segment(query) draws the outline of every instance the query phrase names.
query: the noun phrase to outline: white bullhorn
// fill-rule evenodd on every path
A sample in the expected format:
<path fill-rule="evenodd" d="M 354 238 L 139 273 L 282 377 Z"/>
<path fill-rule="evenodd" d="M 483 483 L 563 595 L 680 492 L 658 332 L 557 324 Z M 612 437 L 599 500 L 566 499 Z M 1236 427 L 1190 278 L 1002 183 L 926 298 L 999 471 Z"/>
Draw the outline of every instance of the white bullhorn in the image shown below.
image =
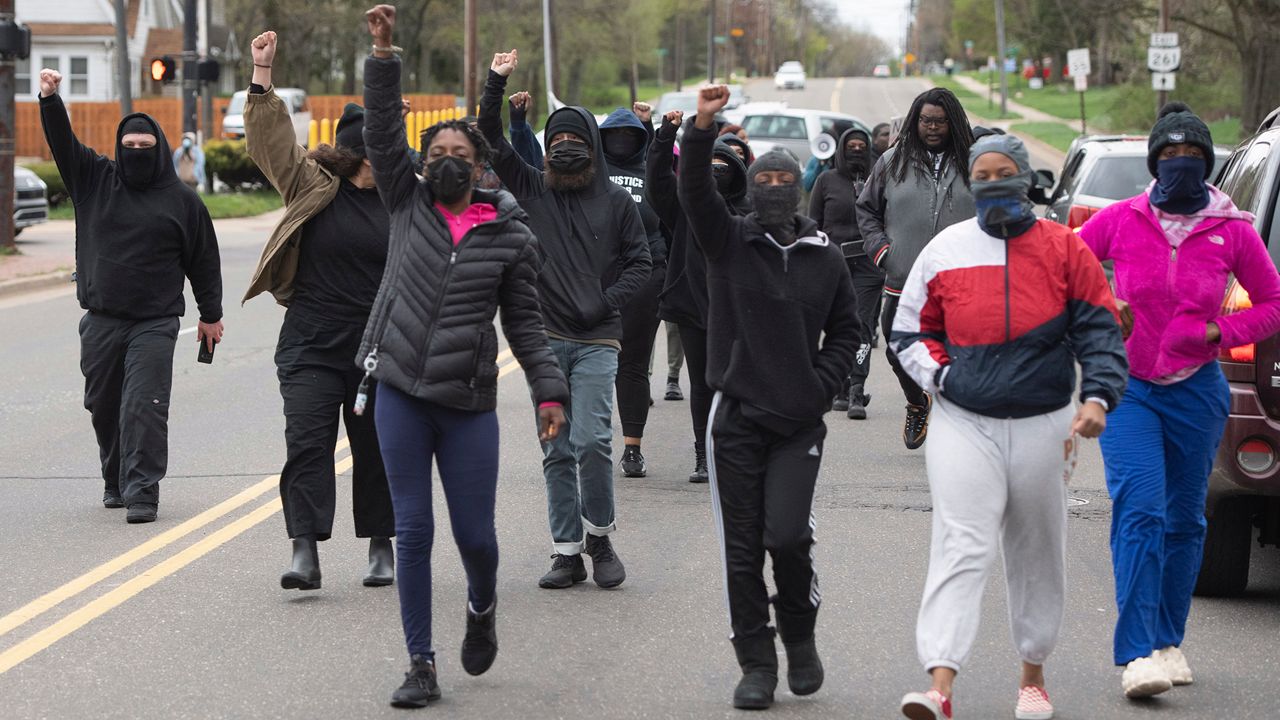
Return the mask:
<path fill-rule="evenodd" d="M 821 160 L 825 160 L 830 158 L 836 153 L 837 140 L 831 135 L 825 132 L 817 135 L 811 142 L 811 154 Z"/>

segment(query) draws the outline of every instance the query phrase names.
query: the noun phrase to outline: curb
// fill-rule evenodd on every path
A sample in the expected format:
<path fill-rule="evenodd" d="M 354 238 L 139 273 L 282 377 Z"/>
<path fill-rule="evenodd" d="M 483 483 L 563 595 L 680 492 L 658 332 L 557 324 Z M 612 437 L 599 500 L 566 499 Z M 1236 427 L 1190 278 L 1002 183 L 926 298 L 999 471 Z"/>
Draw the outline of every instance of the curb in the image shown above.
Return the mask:
<path fill-rule="evenodd" d="M 73 272 L 69 270 L 62 270 L 48 273 L 17 278 L 0 282 L 0 297 L 6 297 L 49 289 L 62 285 L 71 285 Z"/>

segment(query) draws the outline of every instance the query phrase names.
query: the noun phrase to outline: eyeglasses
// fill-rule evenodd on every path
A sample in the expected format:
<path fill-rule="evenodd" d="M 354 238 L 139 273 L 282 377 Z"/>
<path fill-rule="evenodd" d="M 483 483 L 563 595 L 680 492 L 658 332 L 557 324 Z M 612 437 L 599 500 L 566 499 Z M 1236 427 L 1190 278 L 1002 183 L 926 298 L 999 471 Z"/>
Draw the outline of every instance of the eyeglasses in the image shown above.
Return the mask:
<path fill-rule="evenodd" d="M 919 121 L 919 125 L 923 127 L 942 129 L 947 126 L 948 122 L 946 117 L 934 117 L 920 116 Z"/>

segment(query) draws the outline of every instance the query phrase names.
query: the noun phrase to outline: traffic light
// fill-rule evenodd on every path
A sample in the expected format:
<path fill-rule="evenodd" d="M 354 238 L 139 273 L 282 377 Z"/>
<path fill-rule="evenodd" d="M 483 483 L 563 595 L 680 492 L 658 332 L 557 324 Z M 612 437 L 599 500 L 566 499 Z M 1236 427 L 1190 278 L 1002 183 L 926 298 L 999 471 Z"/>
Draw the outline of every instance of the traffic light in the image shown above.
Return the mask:
<path fill-rule="evenodd" d="M 153 81 L 165 83 L 169 83 L 176 80 L 176 64 L 173 58 L 167 55 L 160 57 L 156 57 L 151 60 L 150 67 L 150 75 Z"/>
<path fill-rule="evenodd" d="M 211 59 L 202 59 L 198 61 L 197 70 L 197 74 L 198 80 L 205 82 L 217 82 L 220 77 L 220 64 L 217 60 Z"/>

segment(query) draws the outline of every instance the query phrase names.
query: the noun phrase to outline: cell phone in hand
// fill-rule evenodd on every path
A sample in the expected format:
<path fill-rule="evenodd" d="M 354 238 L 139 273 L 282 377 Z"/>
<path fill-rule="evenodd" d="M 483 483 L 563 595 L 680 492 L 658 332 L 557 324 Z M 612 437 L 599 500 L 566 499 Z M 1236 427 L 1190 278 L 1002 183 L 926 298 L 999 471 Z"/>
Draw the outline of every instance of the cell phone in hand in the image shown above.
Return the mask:
<path fill-rule="evenodd" d="M 199 346 L 198 358 L 198 362 L 207 364 L 211 364 L 213 362 L 214 350 L 209 349 L 205 338 L 199 338 L 199 333 L 197 333 Z M 214 344 L 214 349 L 216 349 L 216 340 Z"/>

